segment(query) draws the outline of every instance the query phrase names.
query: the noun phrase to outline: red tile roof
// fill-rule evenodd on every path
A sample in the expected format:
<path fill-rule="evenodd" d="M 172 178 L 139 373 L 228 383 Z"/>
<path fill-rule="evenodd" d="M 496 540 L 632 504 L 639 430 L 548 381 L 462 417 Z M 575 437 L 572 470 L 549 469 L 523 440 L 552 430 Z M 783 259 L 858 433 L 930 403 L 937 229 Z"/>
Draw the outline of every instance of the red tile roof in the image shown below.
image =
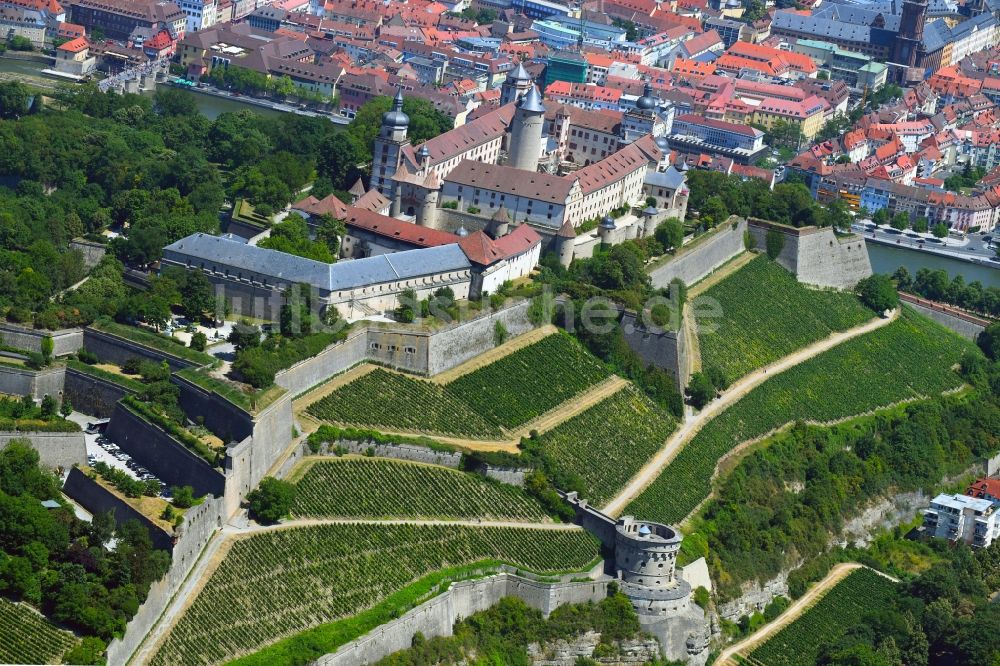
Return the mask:
<path fill-rule="evenodd" d="M 383 237 L 395 239 L 417 247 L 432 247 L 460 242 L 460 238 L 454 234 L 414 224 L 355 207 L 348 207 L 344 222 L 347 226 L 365 230 Z"/>
<path fill-rule="evenodd" d="M 79 53 L 89 48 L 89 43 L 85 37 L 78 37 L 60 45 L 57 50 L 73 53 Z"/>
<path fill-rule="evenodd" d="M 1000 498 L 1000 479 L 996 478 L 980 478 L 969 486 L 965 494 L 972 497 L 984 498 L 987 494 L 995 498 Z"/>

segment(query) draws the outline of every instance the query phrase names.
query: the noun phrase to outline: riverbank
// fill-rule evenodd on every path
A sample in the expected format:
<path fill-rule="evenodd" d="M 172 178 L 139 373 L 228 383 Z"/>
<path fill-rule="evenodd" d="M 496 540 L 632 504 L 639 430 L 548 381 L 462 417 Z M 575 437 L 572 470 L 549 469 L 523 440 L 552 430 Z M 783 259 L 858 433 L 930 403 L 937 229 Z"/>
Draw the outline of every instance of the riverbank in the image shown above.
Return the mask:
<path fill-rule="evenodd" d="M 303 109 L 297 106 L 265 99 L 235 94 L 212 87 L 204 87 L 192 86 L 178 83 L 176 78 L 169 78 L 166 84 L 196 94 L 237 103 L 255 106 L 277 112 L 288 113 L 309 117 L 325 118 L 338 125 L 348 125 L 350 120 L 340 116 Z"/>
<path fill-rule="evenodd" d="M 988 267 L 995 270 L 1000 269 L 1000 262 L 979 254 L 963 252 L 959 249 L 949 247 L 945 245 L 939 246 L 927 243 L 920 244 L 905 238 L 888 239 L 865 233 L 864 240 L 868 243 L 872 243 L 913 252 L 929 254 Z"/>
<path fill-rule="evenodd" d="M 963 261 L 947 256 L 912 250 L 901 246 L 875 243 L 865 243 L 874 273 L 892 274 L 901 266 L 906 268 L 914 276 L 920 269 L 943 270 L 948 274 L 950 279 L 957 275 L 962 275 L 967 283 L 978 281 L 985 287 L 1000 287 L 1000 271 L 994 267 L 973 262 Z"/>

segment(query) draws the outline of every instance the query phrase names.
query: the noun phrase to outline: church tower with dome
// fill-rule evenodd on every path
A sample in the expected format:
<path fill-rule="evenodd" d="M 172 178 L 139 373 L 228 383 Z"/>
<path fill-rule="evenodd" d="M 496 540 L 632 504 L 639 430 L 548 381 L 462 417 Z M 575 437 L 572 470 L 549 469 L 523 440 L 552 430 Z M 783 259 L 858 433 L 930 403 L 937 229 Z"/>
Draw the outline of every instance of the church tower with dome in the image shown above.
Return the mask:
<path fill-rule="evenodd" d="M 408 136 L 409 117 L 403 111 L 403 97 L 401 87 L 394 97 L 391 110 L 383 114 L 380 131 L 374 142 L 371 178 L 371 186 L 376 188 L 381 194 L 391 200 L 394 196 L 394 185 L 393 178 L 400 163 L 400 157 L 404 147 L 410 144 Z"/>

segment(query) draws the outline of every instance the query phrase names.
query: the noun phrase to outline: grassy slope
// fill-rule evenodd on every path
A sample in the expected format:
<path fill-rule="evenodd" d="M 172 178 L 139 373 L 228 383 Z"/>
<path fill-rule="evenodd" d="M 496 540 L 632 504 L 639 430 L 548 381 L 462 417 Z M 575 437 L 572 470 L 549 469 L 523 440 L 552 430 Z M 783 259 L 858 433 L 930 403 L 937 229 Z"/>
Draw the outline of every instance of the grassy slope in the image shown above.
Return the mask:
<path fill-rule="evenodd" d="M 809 289 L 799 283 L 792 274 L 764 256 L 760 256 L 732 275 L 707 290 L 699 299 L 710 299 L 719 305 L 722 315 L 721 319 L 699 319 L 702 327 L 717 326 L 716 330 L 698 332 L 703 367 L 715 366 L 721 369 L 730 382 L 835 332 L 848 329 L 861 324 L 875 316 L 853 294 Z"/>

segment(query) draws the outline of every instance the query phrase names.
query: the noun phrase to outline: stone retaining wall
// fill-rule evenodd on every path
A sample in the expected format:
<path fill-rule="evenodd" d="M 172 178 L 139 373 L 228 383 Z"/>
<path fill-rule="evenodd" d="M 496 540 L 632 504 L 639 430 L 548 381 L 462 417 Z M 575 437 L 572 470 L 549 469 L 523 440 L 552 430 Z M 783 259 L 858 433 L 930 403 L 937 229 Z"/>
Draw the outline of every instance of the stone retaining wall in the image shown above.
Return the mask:
<path fill-rule="evenodd" d="M 622 318 L 622 329 L 624 337 L 629 346 L 642 360 L 645 365 L 650 365 L 666 371 L 674 378 L 676 388 L 682 395 L 687 384 L 690 364 L 687 338 L 684 334 L 682 318 L 679 330 L 674 331 L 670 330 L 648 331 L 635 313 L 626 311 Z"/>
<path fill-rule="evenodd" d="M 220 496 L 224 493 L 226 480 L 222 473 L 196 454 L 190 451 L 165 431 L 134 413 L 123 404 L 119 403 L 112 414 L 106 433 L 107 437 L 166 484 L 180 486 L 189 485 L 194 488 L 196 495 L 210 494 Z"/>
<path fill-rule="evenodd" d="M 984 331 L 986 326 L 969 318 L 963 317 L 948 311 L 940 305 L 926 300 L 913 297 L 905 297 L 901 294 L 901 299 L 908 307 L 953 331 L 967 339 L 975 341 L 980 333 Z"/>
<path fill-rule="evenodd" d="M 68 469 L 76 465 L 83 465 L 87 464 L 85 436 L 82 432 L 8 432 L 0 432 L 0 450 L 6 447 L 9 442 L 14 439 L 26 439 L 30 441 L 32 446 L 39 454 L 41 464 L 54 469 L 59 468 Z"/>
<path fill-rule="evenodd" d="M 89 269 L 97 265 L 103 258 L 107 251 L 107 246 L 99 243 L 80 238 L 71 240 L 70 245 L 71 249 L 79 251 L 83 257 L 84 265 Z"/>
<path fill-rule="evenodd" d="M 72 468 L 63 487 L 63 491 L 93 515 L 110 511 L 114 513 L 115 522 L 118 527 L 129 520 L 135 520 L 148 529 L 154 548 L 171 551 L 173 547 L 173 536 L 145 516 L 122 499 L 77 468 Z"/>
<path fill-rule="evenodd" d="M 413 637 L 418 631 L 427 638 L 452 635 L 453 627 L 457 620 L 488 609 L 505 597 L 516 596 L 532 607 L 539 610 L 547 617 L 555 608 L 568 603 L 597 602 L 607 596 L 607 581 L 541 583 L 507 573 L 502 573 L 481 580 L 456 582 L 450 585 L 447 591 L 413 609 L 394 621 L 380 626 L 359 639 L 341 647 L 337 652 L 323 656 L 314 663 L 320 666 L 356 666 L 375 662 L 395 652 L 411 647 Z"/>
<path fill-rule="evenodd" d="M 53 342 L 53 356 L 59 356 L 66 355 L 77 352 L 83 345 L 83 330 L 74 328 L 49 331 L 29 328 L 6 322 L 0 322 L 0 337 L 6 345 L 29 351 L 41 352 L 41 339 L 47 337 L 51 337 Z"/>
<path fill-rule="evenodd" d="M 83 347 L 88 351 L 94 354 L 103 361 L 121 365 L 130 358 L 138 358 L 158 363 L 166 361 L 173 371 L 191 367 L 197 367 L 198 364 L 109 333 L 89 327 L 83 331 Z"/>
<path fill-rule="evenodd" d="M 112 414 L 118 401 L 134 392 L 129 389 L 108 380 L 67 367 L 65 376 L 64 398 L 70 400 L 76 411 L 102 418 L 109 418 Z"/>
<path fill-rule="evenodd" d="M 711 232 L 712 236 L 695 240 L 690 249 L 681 249 L 679 254 L 665 263 L 650 270 L 649 273 L 653 288 L 663 288 L 668 286 L 673 279 L 678 278 L 688 285 L 698 282 L 728 261 L 745 250 L 744 233 L 748 227 L 746 221 L 740 218 L 731 219 Z"/>
<path fill-rule="evenodd" d="M 0 365 L 0 393 L 19 396 L 29 395 L 36 400 L 40 400 L 47 394 L 59 398 L 63 393 L 66 369 L 64 365 L 57 365 L 39 370 L 35 370 L 25 367 L 16 367 L 5 365 Z"/>
<path fill-rule="evenodd" d="M 347 452 L 359 455 L 366 455 L 371 448 L 374 457 L 379 457 L 410 461 L 436 465 L 457 469 L 461 463 L 462 456 L 461 452 L 436 451 L 428 447 L 406 444 L 379 443 L 372 441 L 363 441 L 338 439 L 327 443 L 319 455 L 336 455 L 333 451 L 338 447 L 343 447 Z"/>

